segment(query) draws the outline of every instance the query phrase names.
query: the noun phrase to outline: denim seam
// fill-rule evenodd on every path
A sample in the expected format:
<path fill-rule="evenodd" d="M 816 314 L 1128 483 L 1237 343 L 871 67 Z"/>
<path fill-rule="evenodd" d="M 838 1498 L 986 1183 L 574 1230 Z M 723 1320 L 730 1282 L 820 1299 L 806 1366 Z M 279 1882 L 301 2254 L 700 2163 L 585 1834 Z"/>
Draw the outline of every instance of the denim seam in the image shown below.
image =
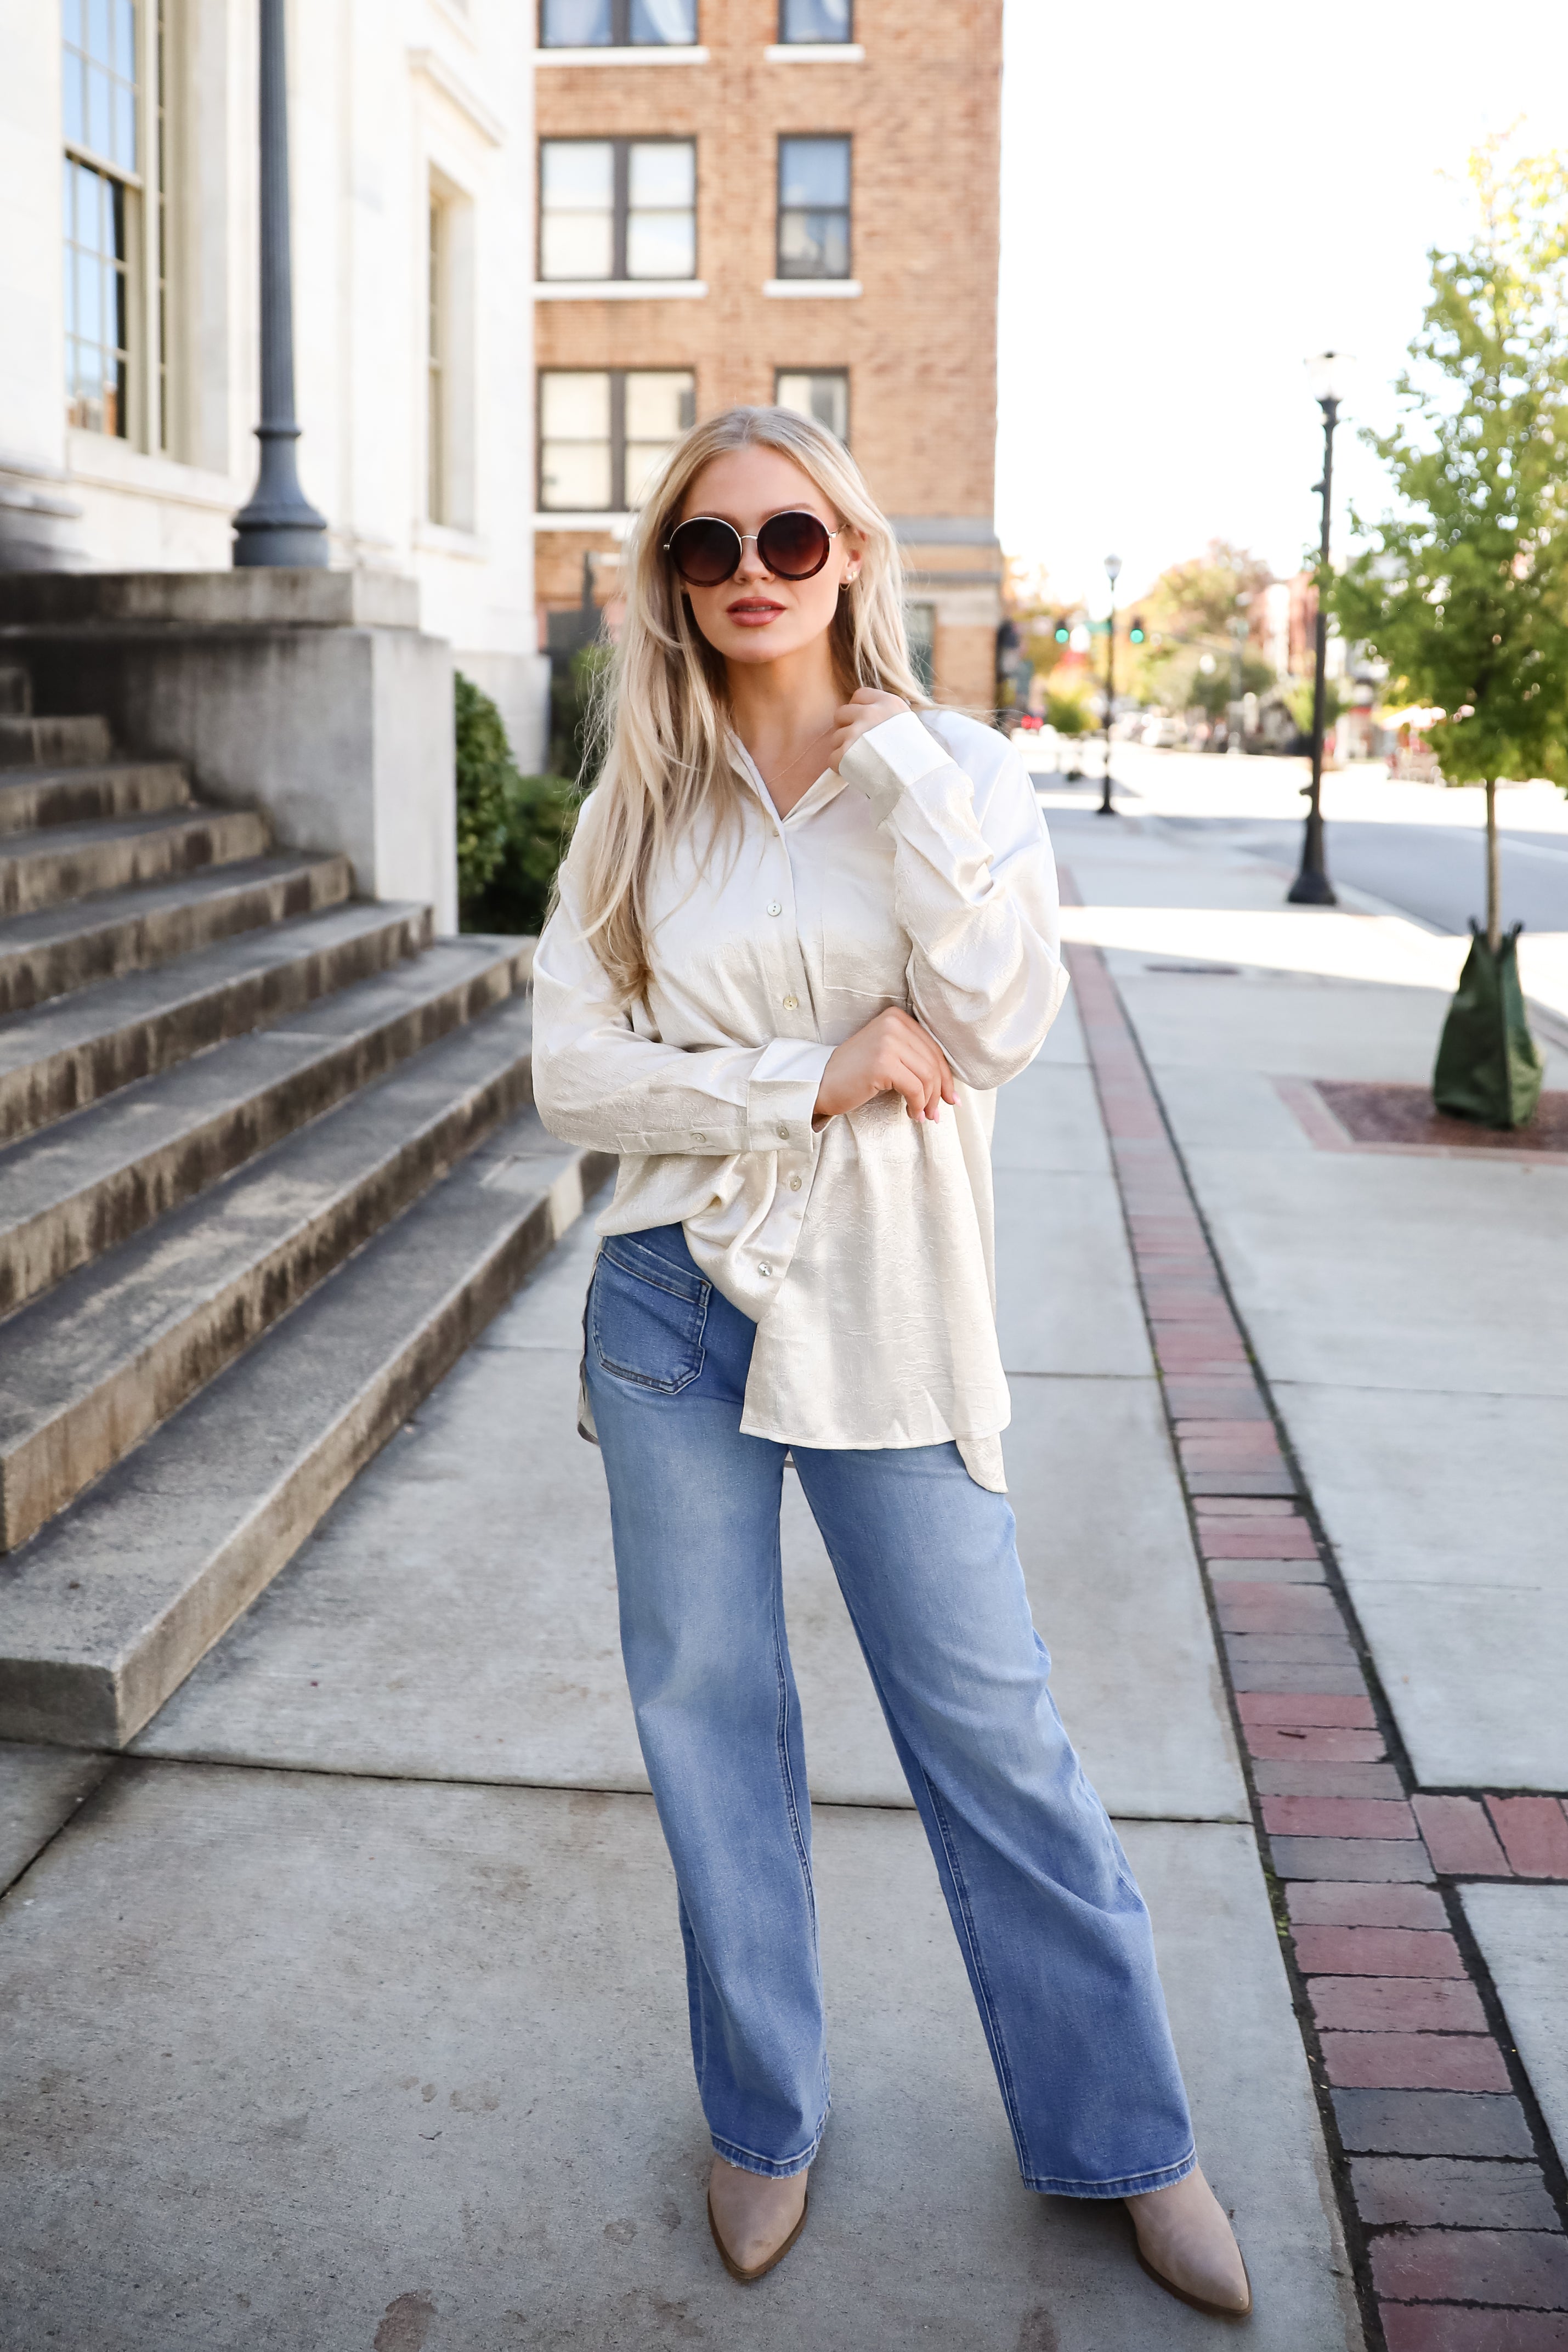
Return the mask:
<path fill-rule="evenodd" d="M 799 1803 L 789 1762 L 788 1742 L 789 1718 L 789 1684 L 785 1668 L 779 1616 L 781 1601 L 781 1560 L 778 1560 L 771 1608 L 779 1708 L 776 1727 L 776 1746 L 793 1838 L 801 1873 L 815 1943 L 819 1933 L 810 1859 L 800 1827 Z"/>
<path fill-rule="evenodd" d="M 682 1278 L 695 1283 L 695 1290 L 680 1288 L 675 1282 L 661 1280 L 657 1275 L 646 1271 L 640 1265 L 632 1265 L 605 1248 L 601 1253 L 621 1271 L 690 1305 L 699 1308 L 705 1321 L 708 1297 L 713 1286 L 702 1276 Z M 651 1252 L 645 1254 L 656 1263 L 662 1263 Z"/>
<path fill-rule="evenodd" d="M 993 2054 L 993 2060 L 1021 2172 L 1027 2180 L 1030 2173 L 1027 2144 L 1016 2095 L 1014 2077 L 994 1999 L 983 1961 L 967 1886 L 949 1829 L 948 1818 L 925 1767 L 910 1747 L 910 1752 L 921 1777 L 939 1832 L 964 1928 L 964 1935 Z M 857 1614 L 844 1591 L 843 1598 L 879 1701 L 891 1721 L 897 1721 L 886 1699 L 882 1679 L 861 1632 Z"/>
<path fill-rule="evenodd" d="M 821 2119 L 804 2153 L 799 2157 L 782 2160 L 789 2169 L 780 2171 L 776 2168 L 780 2160 L 766 2157 L 721 2134 L 709 2134 L 715 2150 L 728 2161 L 742 2160 L 739 2168 L 767 2168 L 765 2178 L 789 2178 L 809 2168 L 818 2153 L 829 2117 L 830 2106 L 824 2106 Z"/>

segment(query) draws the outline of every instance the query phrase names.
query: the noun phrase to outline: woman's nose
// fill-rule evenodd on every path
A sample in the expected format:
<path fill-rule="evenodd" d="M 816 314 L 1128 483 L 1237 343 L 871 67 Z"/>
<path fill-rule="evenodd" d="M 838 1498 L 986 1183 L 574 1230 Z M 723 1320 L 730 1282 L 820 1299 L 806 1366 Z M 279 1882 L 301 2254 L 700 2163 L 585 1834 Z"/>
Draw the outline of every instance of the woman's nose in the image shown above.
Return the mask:
<path fill-rule="evenodd" d="M 741 581 L 765 579 L 771 576 L 760 557 L 758 541 L 755 537 L 748 536 L 743 539 L 741 559 L 734 577 Z"/>

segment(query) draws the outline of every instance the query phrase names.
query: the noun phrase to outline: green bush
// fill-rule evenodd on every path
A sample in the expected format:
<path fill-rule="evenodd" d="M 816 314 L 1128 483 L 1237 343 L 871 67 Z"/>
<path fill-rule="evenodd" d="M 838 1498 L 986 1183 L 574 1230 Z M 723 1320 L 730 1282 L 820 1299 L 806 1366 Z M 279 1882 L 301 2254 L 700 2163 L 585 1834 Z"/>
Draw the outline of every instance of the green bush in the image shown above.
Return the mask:
<path fill-rule="evenodd" d="M 1075 736 L 1088 731 L 1090 723 L 1083 703 L 1076 697 L 1047 690 L 1045 707 L 1045 721 L 1063 736 Z"/>
<path fill-rule="evenodd" d="M 503 858 L 506 839 L 507 787 L 518 779 L 501 717 L 494 702 L 460 671 L 455 677 L 455 774 L 458 884 L 459 904 L 475 898 L 487 884 Z"/>
<path fill-rule="evenodd" d="M 541 929 L 554 877 L 575 824 L 580 796 L 577 785 L 558 776 L 523 776 L 517 772 L 496 704 L 460 673 L 455 679 L 457 837 L 460 923 L 462 930 L 514 935 L 536 934 Z"/>
<path fill-rule="evenodd" d="M 461 904 L 462 929 L 518 936 L 538 933 L 542 927 L 556 872 L 570 839 L 581 801 L 577 784 L 557 776 L 516 776 L 506 791 L 502 852 L 484 888 Z"/>

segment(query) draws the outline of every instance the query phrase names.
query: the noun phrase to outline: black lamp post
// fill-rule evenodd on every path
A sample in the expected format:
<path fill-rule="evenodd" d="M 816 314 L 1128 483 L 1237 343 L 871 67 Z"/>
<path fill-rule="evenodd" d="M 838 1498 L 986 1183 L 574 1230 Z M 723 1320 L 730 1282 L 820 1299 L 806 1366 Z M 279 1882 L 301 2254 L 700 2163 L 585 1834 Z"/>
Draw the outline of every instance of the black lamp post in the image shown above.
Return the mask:
<path fill-rule="evenodd" d="M 295 446 L 300 432 L 295 415 L 284 0 L 259 0 L 260 323 L 261 419 L 256 432 L 262 446 L 257 481 L 250 501 L 235 518 L 235 567 L 325 567 L 329 562 L 326 519 L 306 499 L 298 478 Z"/>
<path fill-rule="evenodd" d="M 1107 635 L 1107 665 L 1103 795 L 1098 813 L 1103 815 L 1115 814 L 1112 795 L 1112 730 L 1114 691 L 1115 587 L 1122 565 L 1120 557 L 1113 554 L 1106 557 L 1104 566 L 1111 586 L 1111 601 Z"/>
<path fill-rule="evenodd" d="M 1333 907 L 1338 902 L 1326 872 L 1321 800 L 1325 709 L 1327 618 L 1325 601 L 1331 538 L 1333 446 L 1343 387 L 1345 355 L 1327 352 L 1306 362 L 1310 383 L 1324 417 L 1324 448 L 1322 478 L 1316 487 L 1322 500 L 1319 582 L 1315 625 L 1315 655 L 1312 744 L 1312 774 L 1300 871 L 1289 892 L 1288 903 Z"/>

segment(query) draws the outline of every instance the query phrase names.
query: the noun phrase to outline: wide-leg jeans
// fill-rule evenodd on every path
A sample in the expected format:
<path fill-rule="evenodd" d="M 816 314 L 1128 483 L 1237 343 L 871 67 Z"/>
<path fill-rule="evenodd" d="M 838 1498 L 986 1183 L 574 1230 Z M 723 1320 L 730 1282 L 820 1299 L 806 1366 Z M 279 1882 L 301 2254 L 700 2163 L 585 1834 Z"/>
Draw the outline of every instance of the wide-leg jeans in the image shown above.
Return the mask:
<path fill-rule="evenodd" d="M 810 2164 L 826 2122 L 829 2095 L 804 1748 L 782 1608 L 779 1520 L 787 1448 L 738 1428 L 755 1327 L 704 1279 L 676 1224 L 603 1242 L 585 1307 L 586 1377 L 610 1488 L 623 1654 L 643 1752 L 677 1880 L 696 2082 L 716 2150 L 737 2167 L 781 2178 Z M 1031 1622 L 1008 1499 L 976 1485 L 952 1443 L 904 1450 L 791 1450 L 928 1838 L 987 2037 L 1025 2182 L 1042 2192 L 1103 2199 L 1164 2188 L 1195 2162 L 1189 2116 L 1156 1970 L 1149 1919 L 1117 1837 L 1065 1734 L 1049 1688 L 1050 1660 Z"/>

